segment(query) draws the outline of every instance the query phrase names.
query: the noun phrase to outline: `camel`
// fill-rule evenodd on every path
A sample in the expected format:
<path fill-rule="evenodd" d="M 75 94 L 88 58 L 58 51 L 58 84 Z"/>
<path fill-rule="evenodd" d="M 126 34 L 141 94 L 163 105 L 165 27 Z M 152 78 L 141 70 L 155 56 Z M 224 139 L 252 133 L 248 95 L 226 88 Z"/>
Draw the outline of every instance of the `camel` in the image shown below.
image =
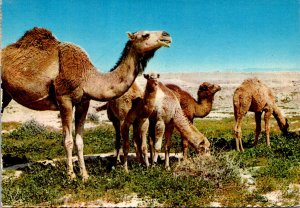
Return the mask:
<path fill-rule="evenodd" d="M 75 142 L 78 157 L 81 177 L 85 181 L 89 177 L 85 166 L 83 154 L 83 133 L 86 116 L 89 106 L 90 100 L 107 101 L 117 98 L 126 92 L 130 87 L 139 73 L 143 72 L 149 60 L 153 57 L 156 50 L 162 47 L 169 47 L 171 42 L 171 37 L 166 31 L 141 31 L 127 34 L 129 39 L 117 64 L 107 73 L 100 73 L 93 65 L 85 52 L 79 47 L 70 43 L 63 43 L 57 40 L 48 29 L 35 27 L 24 34 L 17 42 L 10 45 L 2 50 L 2 70 L 3 108 L 7 106 L 12 99 L 24 106 L 36 110 L 59 110 L 61 115 L 65 151 L 67 156 L 67 170 L 68 176 L 72 179 L 76 178 L 73 168 L 72 159 L 73 140 L 72 135 L 72 117 L 73 107 L 75 107 Z"/>
<path fill-rule="evenodd" d="M 141 140 L 138 145 L 141 145 L 141 149 L 143 157 L 147 167 L 149 164 L 147 154 L 147 141 L 146 134 L 148 128 L 149 132 L 150 153 L 152 161 L 152 164 L 157 162 L 158 157 L 162 144 L 162 139 L 164 135 L 166 140 L 165 145 L 165 168 L 169 170 L 169 153 L 171 145 L 171 139 L 172 131 L 169 129 L 174 125 L 180 133 L 184 136 L 198 153 L 204 153 L 208 152 L 210 144 L 206 137 L 197 130 L 189 121 L 184 114 L 181 108 L 178 100 L 172 91 L 160 82 L 158 80 L 159 74 L 151 73 L 153 74 L 144 75 L 147 80 L 146 88 L 144 93 L 144 97 L 136 106 L 129 111 L 122 127 L 121 128 L 123 140 L 124 161 L 127 162 L 127 157 L 129 146 L 129 142 L 128 133 L 130 125 L 138 120 L 138 134 L 139 138 L 134 140 L 142 139 Z M 127 169 L 127 163 L 124 163 L 125 169 Z"/>
<path fill-rule="evenodd" d="M 281 131 L 285 134 L 288 132 L 289 125 L 287 120 L 282 114 L 275 102 L 275 98 L 272 90 L 259 80 L 255 78 L 245 80 L 235 91 L 233 96 L 233 100 L 234 114 L 236 123 L 234 129 L 235 136 L 236 140 L 236 147 L 237 151 L 244 151 L 242 143 L 242 133 L 241 126 L 243 118 L 248 111 L 254 112 L 255 114 L 256 129 L 255 132 L 255 138 L 253 146 L 257 146 L 258 138 L 261 132 L 261 116 L 264 111 L 264 116 L 266 136 L 266 143 L 269 148 L 270 146 L 270 118 L 272 114 L 275 118 Z"/>
<path fill-rule="evenodd" d="M 215 93 L 221 90 L 221 88 L 219 85 L 213 84 L 206 82 L 205 82 L 200 85 L 197 93 L 198 97 L 197 101 L 186 91 L 185 91 L 178 86 L 174 84 L 166 84 L 166 88 L 167 87 L 172 90 L 172 91 L 176 96 L 178 99 L 180 103 L 180 105 L 185 115 L 189 120 L 192 124 L 194 118 L 203 118 L 209 114 L 212 109 L 214 98 Z M 187 159 L 188 147 L 188 139 L 184 137 L 181 135 L 182 139 L 183 149 L 183 153 L 184 159 Z M 173 127 L 172 126 L 171 131 L 175 128 Z"/>
<path fill-rule="evenodd" d="M 114 127 L 115 131 L 115 137 L 116 161 L 120 162 L 121 137 L 121 126 L 122 126 L 129 111 L 134 107 L 134 103 L 143 98 L 143 92 L 140 88 L 136 82 L 134 82 L 130 88 L 129 87 L 128 91 L 118 98 L 113 100 L 108 101 L 108 102 L 101 106 L 96 108 L 96 112 L 97 111 L 107 110 L 107 115 L 109 119 L 112 123 Z M 138 160 L 141 162 L 141 157 L 140 157 L 137 145 L 135 141 L 135 147 Z M 136 124 L 134 124 L 134 138 L 138 138 L 138 135 L 136 135 L 137 131 Z"/>

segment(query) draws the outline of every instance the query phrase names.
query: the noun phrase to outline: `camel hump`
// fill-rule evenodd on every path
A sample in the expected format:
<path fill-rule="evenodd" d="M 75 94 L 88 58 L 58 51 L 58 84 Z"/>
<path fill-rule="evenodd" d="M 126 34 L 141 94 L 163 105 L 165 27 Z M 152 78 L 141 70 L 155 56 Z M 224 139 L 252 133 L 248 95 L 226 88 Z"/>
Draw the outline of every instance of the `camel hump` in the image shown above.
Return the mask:
<path fill-rule="evenodd" d="M 52 46 L 57 46 L 59 43 L 59 41 L 54 37 L 50 31 L 44 28 L 41 28 L 35 27 L 32 29 L 27 31 L 14 45 L 15 47 L 19 48 L 23 48 L 25 49 L 30 47 L 34 47 L 44 50 Z"/>
<path fill-rule="evenodd" d="M 58 48 L 59 54 L 59 74 L 55 80 L 55 84 L 57 93 L 62 94 L 68 93 L 72 91 L 84 82 L 87 78 L 88 72 L 94 69 L 94 67 L 89 58 L 87 54 L 80 47 L 70 43 L 61 43 Z"/>
<path fill-rule="evenodd" d="M 59 43 L 59 41 L 54 37 L 50 31 L 44 28 L 41 28 L 35 27 L 32 29 L 27 31 L 14 45 L 15 47 L 19 48 L 23 48 L 25 49 L 30 47 L 34 47 L 44 50 L 50 47 L 57 46 Z"/>

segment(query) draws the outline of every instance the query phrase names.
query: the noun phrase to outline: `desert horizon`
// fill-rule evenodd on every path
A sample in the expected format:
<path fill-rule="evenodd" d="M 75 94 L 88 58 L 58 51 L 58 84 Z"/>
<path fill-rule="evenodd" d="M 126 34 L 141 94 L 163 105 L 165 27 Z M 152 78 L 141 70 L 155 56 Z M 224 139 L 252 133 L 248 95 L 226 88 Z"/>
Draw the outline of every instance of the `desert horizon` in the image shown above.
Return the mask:
<path fill-rule="evenodd" d="M 209 82 L 220 85 L 222 89 L 216 93 L 213 105 L 213 109 L 205 119 L 220 119 L 233 116 L 232 97 L 235 89 L 246 79 L 255 77 L 262 81 L 272 89 L 276 97 L 276 102 L 287 117 L 300 116 L 300 109 L 297 104 L 300 103 L 300 72 L 220 72 L 188 72 L 172 73 L 162 72 L 159 80 L 163 83 L 174 83 L 190 93 L 195 99 L 197 99 L 196 95 L 199 85 L 204 82 Z M 13 100 L 4 111 L 1 120 L 3 122 L 23 122 L 34 119 L 41 124 L 55 128 L 61 128 L 61 123 L 58 111 L 37 111 L 29 109 L 20 105 Z M 104 102 L 92 101 L 90 105 L 89 112 L 91 114 L 98 114 L 100 122 L 109 122 L 105 111 L 100 112 L 96 112 L 95 107 L 102 105 Z M 140 87 L 144 88 L 146 81 L 142 76 L 138 76 L 136 80 Z M 86 128 L 93 127 L 95 124 L 87 122 L 85 126 Z M 147 69 L 144 73 L 154 72 Z"/>

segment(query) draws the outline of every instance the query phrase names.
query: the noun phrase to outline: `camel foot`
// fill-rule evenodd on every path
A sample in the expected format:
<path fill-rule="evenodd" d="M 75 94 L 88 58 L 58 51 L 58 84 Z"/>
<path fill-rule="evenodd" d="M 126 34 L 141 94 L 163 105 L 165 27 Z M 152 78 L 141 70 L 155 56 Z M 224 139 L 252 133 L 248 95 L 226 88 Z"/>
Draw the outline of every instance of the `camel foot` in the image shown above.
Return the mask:
<path fill-rule="evenodd" d="M 83 182 L 87 182 L 89 178 L 89 175 L 87 174 L 83 176 L 82 175 L 82 180 Z"/>
<path fill-rule="evenodd" d="M 124 167 L 125 173 L 129 173 L 128 167 L 126 166 Z"/>
<path fill-rule="evenodd" d="M 167 166 L 165 167 L 166 171 L 170 171 L 171 170 L 170 167 L 171 166 Z"/>
<path fill-rule="evenodd" d="M 68 172 L 68 178 L 71 180 L 76 180 L 76 174 L 74 172 L 70 172 L 69 174 Z"/>

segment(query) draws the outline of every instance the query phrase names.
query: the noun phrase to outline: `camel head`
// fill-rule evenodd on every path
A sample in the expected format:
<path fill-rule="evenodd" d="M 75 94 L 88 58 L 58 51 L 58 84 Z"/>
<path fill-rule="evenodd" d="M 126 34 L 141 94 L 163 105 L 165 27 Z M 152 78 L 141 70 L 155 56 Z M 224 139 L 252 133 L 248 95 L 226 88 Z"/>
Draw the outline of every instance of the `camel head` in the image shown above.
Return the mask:
<path fill-rule="evenodd" d="M 197 148 L 198 153 L 203 156 L 210 156 L 210 143 L 206 137 L 204 136 L 203 135 L 201 139 L 203 139 L 200 143 Z"/>
<path fill-rule="evenodd" d="M 221 90 L 221 87 L 220 86 L 216 84 L 212 84 L 208 82 L 206 82 L 202 83 L 199 87 L 198 94 L 198 98 L 206 98 L 213 97 L 215 93 Z"/>
<path fill-rule="evenodd" d="M 163 31 L 138 31 L 140 32 L 136 32 L 132 33 L 128 32 L 128 37 L 131 42 L 133 47 L 135 48 L 137 52 L 142 53 L 142 54 L 150 51 L 154 51 L 162 47 L 170 47 L 170 45 L 172 41 L 171 37 L 167 32 Z"/>
<path fill-rule="evenodd" d="M 284 125 L 280 125 L 280 128 L 284 135 L 286 135 L 288 132 L 289 125 L 288 120 L 289 119 L 285 118 L 285 124 Z"/>
<path fill-rule="evenodd" d="M 144 74 L 144 78 L 147 79 L 146 90 L 147 92 L 151 92 L 155 91 L 158 87 L 159 80 L 158 82 L 158 80 L 160 76 L 160 74 L 152 73 L 148 74 Z"/>

